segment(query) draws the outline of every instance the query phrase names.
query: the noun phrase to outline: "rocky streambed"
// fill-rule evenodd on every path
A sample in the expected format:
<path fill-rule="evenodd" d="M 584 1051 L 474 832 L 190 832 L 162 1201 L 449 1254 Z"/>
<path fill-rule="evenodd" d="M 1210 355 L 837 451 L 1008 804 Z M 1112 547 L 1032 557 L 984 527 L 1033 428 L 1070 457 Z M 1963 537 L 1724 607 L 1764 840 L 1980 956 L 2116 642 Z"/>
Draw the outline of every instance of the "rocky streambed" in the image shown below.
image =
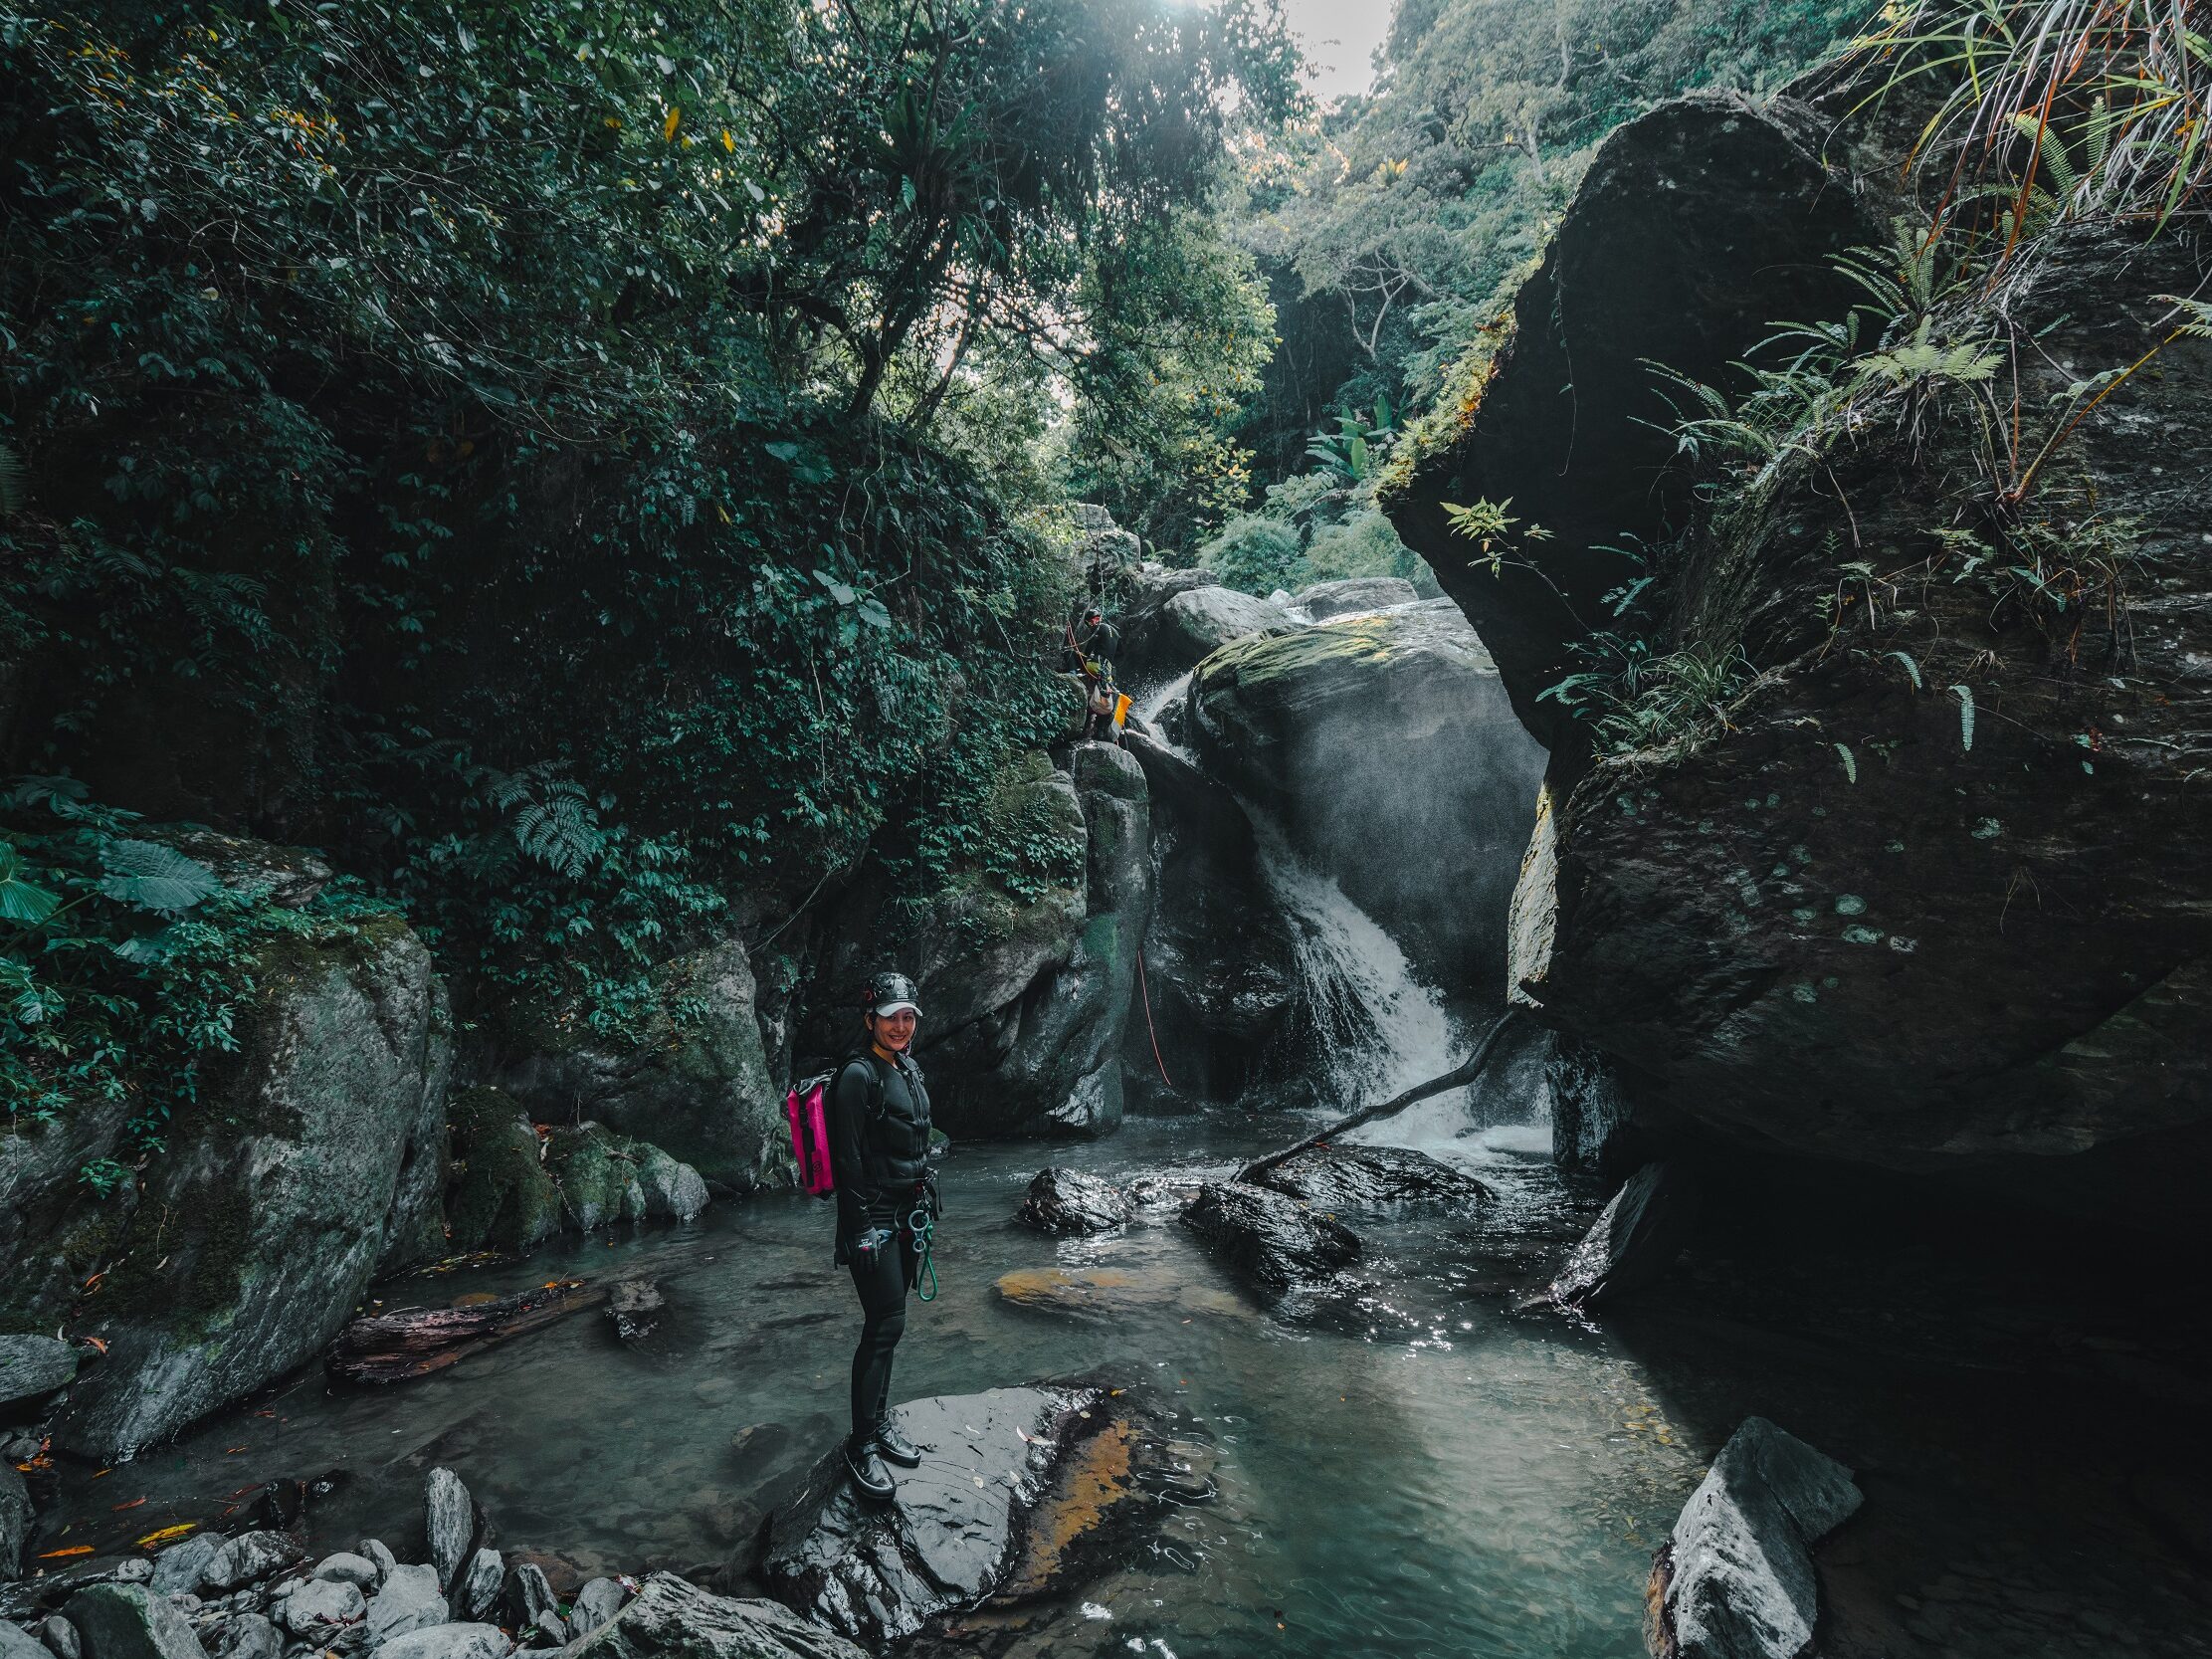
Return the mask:
<path fill-rule="evenodd" d="M 1055 1154 L 1072 1176 L 1038 1184 L 1034 1147 L 962 1147 L 947 1163 L 942 1297 L 913 1311 L 895 1388 L 931 1457 L 892 1516 L 862 1514 L 820 1467 L 840 1431 L 853 1315 L 820 1207 L 782 1194 L 711 1207 L 696 1221 L 555 1238 L 530 1259 L 408 1282 L 408 1297 L 456 1302 L 559 1279 L 655 1281 L 665 1302 L 651 1333 L 626 1344 L 595 1310 L 531 1331 L 412 1383 L 357 1389 L 308 1369 L 128 1464 L 35 1469 L 42 1514 L 7 1610 L 36 1634 L 81 1579 L 238 1548 L 135 1545 L 177 1527 L 284 1539 L 254 1586 L 186 1585 L 176 1609 L 219 1659 L 262 1617 L 287 1650 L 366 1653 L 369 1636 L 294 1632 L 282 1614 L 349 1600 L 340 1571 L 376 1538 L 447 1602 L 433 1629 L 487 1624 L 486 1648 L 554 1638 L 513 1586 L 543 1580 L 562 1638 L 627 1653 L 835 1654 L 902 1641 L 912 1652 L 1004 1655 L 1319 1653 L 1628 1655 L 1644 1652 L 1645 1588 L 1665 1545 L 1689 1599 L 1680 1517 L 1726 1544 L 1739 1510 L 1720 1450 L 1754 1416 L 1850 1473 L 1857 1513 L 1800 1537 L 1823 1653 L 1847 1655 L 2201 1653 L 2204 1570 L 2189 1554 L 2191 1471 L 2162 1426 L 2190 1395 L 2199 1336 L 2157 1324 L 2106 1264 L 1975 1254 L 1885 1216 L 1891 1247 L 1870 1256 L 1810 1200 L 1731 1208 L 1658 1281 L 1584 1319 L 1521 1303 L 1557 1271 L 1598 1211 L 1598 1195 L 1563 1183 L 1526 1130 L 1465 1128 L 1429 1143 L 1458 1173 L 1451 1193 L 1409 1192 L 1410 1158 L 1367 1152 L 1281 1171 L 1282 1190 L 1229 1181 L 1281 1127 L 1219 1118 L 1133 1121 L 1120 1138 Z M 1344 1227 L 1358 1253 L 1271 1286 L 1184 1211 L 1202 1190 Z M 443 1546 L 424 1489 L 441 1468 L 467 1492 L 449 1501 Z M 591 1633 L 611 1594 L 636 1610 Z"/>

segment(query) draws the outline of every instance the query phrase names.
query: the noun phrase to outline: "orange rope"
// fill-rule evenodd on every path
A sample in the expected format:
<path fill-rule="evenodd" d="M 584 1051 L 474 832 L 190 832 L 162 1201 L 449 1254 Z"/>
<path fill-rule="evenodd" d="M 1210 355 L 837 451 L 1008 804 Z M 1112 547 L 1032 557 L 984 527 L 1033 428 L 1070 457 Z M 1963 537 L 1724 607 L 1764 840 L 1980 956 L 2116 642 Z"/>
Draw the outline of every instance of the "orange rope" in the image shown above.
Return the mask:
<path fill-rule="evenodd" d="M 1140 989 L 1152 1051 L 1164 1085 L 1170 1089 L 1174 1087 L 1166 1072 L 1161 1058 L 1150 1008 L 1141 949 L 1138 950 L 1136 958 Z"/>

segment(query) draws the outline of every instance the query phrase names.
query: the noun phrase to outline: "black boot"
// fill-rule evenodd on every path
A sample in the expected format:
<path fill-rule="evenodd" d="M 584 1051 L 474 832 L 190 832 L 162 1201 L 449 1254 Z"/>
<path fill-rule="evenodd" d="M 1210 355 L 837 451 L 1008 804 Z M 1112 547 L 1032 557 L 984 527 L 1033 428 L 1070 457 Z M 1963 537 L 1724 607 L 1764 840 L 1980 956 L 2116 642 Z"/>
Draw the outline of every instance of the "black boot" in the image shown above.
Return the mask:
<path fill-rule="evenodd" d="M 846 1442 L 844 1457 L 846 1466 L 856 1489 L 864 1498 L 878 1502 L 889 1501 L 895 1494 L 895 1485 L 878 1452 L 874 1440 L 863 1440 L 856 1436 Z"/>
<path fill-rule="evenodd" d="M 875 1429 L 875 1447 L 885 1459 L 900 1466 L 911 1469 L 919 1466 L 923 1453 L 904 1436 L 888 1416 L 878 1419 Z"/>

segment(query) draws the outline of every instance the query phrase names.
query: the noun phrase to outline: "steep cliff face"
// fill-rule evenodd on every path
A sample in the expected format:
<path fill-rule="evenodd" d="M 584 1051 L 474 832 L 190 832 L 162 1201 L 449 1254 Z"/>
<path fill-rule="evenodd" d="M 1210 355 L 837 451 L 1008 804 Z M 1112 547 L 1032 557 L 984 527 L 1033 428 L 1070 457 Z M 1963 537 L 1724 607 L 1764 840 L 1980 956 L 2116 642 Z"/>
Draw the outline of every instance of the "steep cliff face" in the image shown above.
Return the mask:
<path fill-rule="evenodd" d="M 1515 311 L 1515 331 L 1458 443 L 1431 458 L 1393 504 L 1394 520 L 1483 632 L 1521 716 L 1553 748 L 1542 812 L 1514 904 L 1511 987 L 1547 1021 L 1614 1061 L 1633 1117 L 1771 1149 L 1948 1174 L 2061 1205 L 2157 1225 L 2198 1225 L 2194 1191 L 2212 1147 L 2212 343 L 2172 337 L 2172 295 L 2198 291 L 2207 266 L 2195 237 L 2055 232 L 2002 289 L 1936 307 L 1937 340 L 1970 311 L 1990 330 L 1995 407 L 2025 410 L 2021 451 L 1965 398 L 1910 384 L 1860 431 L 1781 459 L 1716 514 L 1665 467 L 1673 447 L 1647 358 L 1714 382 L 1781 317 L 1840 317 L 1828 259 L 1845 244 L 1887 245 L 1897 161 L 1880 143 L 1786 99 L 1763 110 L 1704 98 L 1661 107 L 1610 140 Z M 1652 549 L 1649 648 L 1732 663 L 1735 678 L 1678 728 L 1601 744 L 1552 697 L 1623 575 L 1630 537 Z M 1512 498 L 1512 512 L 1556 533 L 1491 570 L 1471 542 L 1448 531 L 1442 504 Z M 2082 383 L 2160 349 L 2069 432 Z M 2044 437 L 2065 432 L 2025 491 L 2016 488 Z"/>

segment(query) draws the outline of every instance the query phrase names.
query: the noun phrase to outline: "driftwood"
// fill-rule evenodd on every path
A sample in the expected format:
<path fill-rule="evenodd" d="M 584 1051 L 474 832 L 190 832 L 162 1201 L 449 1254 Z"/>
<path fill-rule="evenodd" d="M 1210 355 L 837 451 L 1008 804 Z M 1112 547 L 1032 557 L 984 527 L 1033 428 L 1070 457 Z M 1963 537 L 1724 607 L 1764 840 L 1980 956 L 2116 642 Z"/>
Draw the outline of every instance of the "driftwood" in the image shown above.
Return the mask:
<path fill-rule="evenodd" d="M 450 1366 L 462 1357 L 604 1301 L 606 1290 L 568 1279 L 475 1305 L 434 1309 L 403 1309 L 354 1319 L 339 1332 L 326 1362 L 329 1373 L 342 1379 L 367 1384 L 413 1379 Z"/>
<path fill-rule="evenodd" d="M 1265 1171 L 1367 1123 L 1391 1116 L 1425 1099 L 1475 1081 L 1485 1069 L 1498 1040 L 1515 1012 L 1510 1007 L 1494 1022 L 1467 1061 L 1453 1071 L 1416 1086 L 1395 1097 L 1351 1114 L 1294 1144 L 1254 1160 L 1238 1171 L 1234 1180 L 1249 1183 Z"/>

